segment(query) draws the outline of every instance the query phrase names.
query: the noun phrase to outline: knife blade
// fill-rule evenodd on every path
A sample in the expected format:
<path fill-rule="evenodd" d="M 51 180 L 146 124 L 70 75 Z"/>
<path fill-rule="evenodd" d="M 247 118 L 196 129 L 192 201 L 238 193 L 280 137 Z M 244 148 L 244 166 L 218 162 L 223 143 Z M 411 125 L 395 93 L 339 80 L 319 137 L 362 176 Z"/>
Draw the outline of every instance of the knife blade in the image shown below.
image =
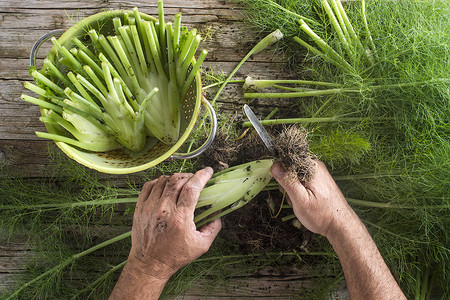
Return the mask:
<path fill-rule="evenodd" d="M 264 127 L 260 122 L 250 107 L 246 104 L 244 106 L 244 112 L 256 131 L 260 137 L 264 144 L 272 155 L 275 156 L 275 151 L 273 147 L 273 141 L 271 137 Z"/>

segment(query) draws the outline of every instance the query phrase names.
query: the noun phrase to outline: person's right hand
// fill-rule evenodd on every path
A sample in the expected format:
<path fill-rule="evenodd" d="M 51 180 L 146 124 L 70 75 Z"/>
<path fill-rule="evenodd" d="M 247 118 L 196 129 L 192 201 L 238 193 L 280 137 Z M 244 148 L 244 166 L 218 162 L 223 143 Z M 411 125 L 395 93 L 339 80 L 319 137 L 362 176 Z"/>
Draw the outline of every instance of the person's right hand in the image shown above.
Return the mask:
<path fill-rule="evenodd" d="M 288 196 L 288 200 L 292 206 L 296 216 L 303 225 L 311 231 L 323 235 L 327 237 L 331 228 L 335 227 L 339 228 L 346 219 L 354 216 L 353 210 L 351 209 L 342 193 L 332 178 L 324 164 L 320 161 L 316 161 L 316 168 L 312 179 L 305 183 L 300 182 L 296 176 L 284 170 L 280 164 L 274 164 L 271 169 L 271 173 L 280 185 L 282 190 L 286 192 Z"/>
<path fill-rule="evenodd" d="M 271 173 L 287 193 L 295 214 L 302 224 L 311 231 L 324 235 L 333 247 L 340 261 L 345 277 L 350 299 L 406 299 L 388 268 L 369 233 L 362 222 L 348 204 L 345 198 L 322 162 L 317 161 L 315 172 L 312 179 L 305 183 L 301 183 L 295 174 L 286 172 L 278 163 L 272 166 Z"/>

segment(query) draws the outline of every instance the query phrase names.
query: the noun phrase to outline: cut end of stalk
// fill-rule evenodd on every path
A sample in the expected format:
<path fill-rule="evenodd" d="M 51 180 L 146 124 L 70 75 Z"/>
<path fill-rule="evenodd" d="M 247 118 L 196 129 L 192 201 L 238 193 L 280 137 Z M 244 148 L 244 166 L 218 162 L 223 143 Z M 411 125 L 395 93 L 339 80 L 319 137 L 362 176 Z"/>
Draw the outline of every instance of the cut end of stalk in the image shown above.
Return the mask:
<path fill-rule="evenodd" d="M 281 30 L 277 29 L 262 39 L 249 53 L 249 54 L 253 55 L 263 50 L 272 44 L 282 39 L 283 37 L 283 32 L 282 34 Z"/>
<path fill-rule="evenodd" d="M 301 26 L 307 25 L 305 21 L 301 19 L 298 21 L 300 25 Z"/>
<path fill-rule="evenodd" d="M 274 39 L 274 43 L 275 42 L 282 39 L 284 36 L 280 29 L 275 30 L 272 34 L 272 38 Z"/>
<path fill-rule="evenodd" d="M 254 81 L 252 77 L 248 76 L 245 79 L 245 81 L 243 87 L 244 90 L 253 89 L 255 89 Z"/>
<path fill-rule="evenodd" d="M 32 69 L 30 73 L 33 78 L 34 76 L 34 78 L 38 76 L 39 72 L 35 69 Z"/>

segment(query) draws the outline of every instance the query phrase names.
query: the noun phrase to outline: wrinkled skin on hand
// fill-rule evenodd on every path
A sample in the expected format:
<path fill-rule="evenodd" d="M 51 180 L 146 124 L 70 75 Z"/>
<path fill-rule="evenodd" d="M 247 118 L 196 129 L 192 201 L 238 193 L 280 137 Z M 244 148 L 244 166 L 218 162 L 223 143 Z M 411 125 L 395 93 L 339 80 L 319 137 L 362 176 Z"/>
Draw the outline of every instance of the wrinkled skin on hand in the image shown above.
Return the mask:
<path fill-rule="evenodd" d="M 302 224 L 311 231 L 325 236 L 333 247 L 340 261 L 345 277 L 350 299 L 406 299 L 383 259 L 368 231 L 357 215 L 348 204 L 344 196 L 332 178 L 325 165 L 321 161 L 316 161 L 316 170 L 312 179 L 307 182 L 300 182 L 297 177 L 287 172 L 278 164 L 273 165 L 271 171 L 273 176 L 279 183 L 282 189 L 287 193 L 295 214 Z"/>
<path fill-rule="evenodd" d="M 312 179 L 307 182 L 300 182 L 296 176 L 287 172 L 277 163 L 272 166 L 271 172 L 274 177 L 279 183 L 282 190 L 286 191 L 289 203 L 293 208 L 295 215 L 303 225 L 311 231 L 322 235 L 327 236 L 334 227 L 339 227 L 341 222 L 345 222 L 347 216 L 353 216 L 352 211 L 344 196 L 334 181 L 324 164 L 319 161 L 315 161 L 316 169 Z"/>
<path fill-rule="evenodd" d="M 128 260 L 137 268 L 150 276 L 165 280 L 175 273 L 180 268 L 199 257 L 207 251 L 221 228 L 221 220 L 217 219 L 198 230 L 193 222 L 195 206 L 201 191 L 213 172 L 211 168 L 205 168 L 194 175 L 184 173 L 161 177 L 145 184 L 140 194 L 134 215 L 132 233 L 132 246 Z M 151 269 L 151 274 L 147 273 Z"/>

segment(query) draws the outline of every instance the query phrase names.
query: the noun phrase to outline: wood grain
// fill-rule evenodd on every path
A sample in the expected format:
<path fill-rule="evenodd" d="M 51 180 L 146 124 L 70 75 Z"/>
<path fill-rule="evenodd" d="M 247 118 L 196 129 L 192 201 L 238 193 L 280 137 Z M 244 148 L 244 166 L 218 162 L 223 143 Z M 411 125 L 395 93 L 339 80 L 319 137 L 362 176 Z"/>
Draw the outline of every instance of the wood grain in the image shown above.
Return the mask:
<path fill-rule="evenodd" d="M 264 267 L 255 272 L 244 272 L 222 281 L 218 278 L 214 281 L 206 278 L 202 278 L 195 280 L 187 291 L 175 299 L 276 299 L 291 299 L 299 295 L 304 295 L 309 292 L 314 290 L 318 277 L 326 278 L 326 269 L 318 269 L 314 270 L 305 265 L 302 267 L 284 267 L 282 270 L 271 267 Z M 0 296 L 2 293 L 2 289 L 6 290 L 13 287 L 15 283 L 15 279 L 23 272 L 27 262 L 34 254 L 24 241 L 18 241 L 5 245 L 0 245 Z M 70 279 L 71 281 L 82 280 L 72 273 Z M 212 276 L 220 276 L 218 273 Z"/>

